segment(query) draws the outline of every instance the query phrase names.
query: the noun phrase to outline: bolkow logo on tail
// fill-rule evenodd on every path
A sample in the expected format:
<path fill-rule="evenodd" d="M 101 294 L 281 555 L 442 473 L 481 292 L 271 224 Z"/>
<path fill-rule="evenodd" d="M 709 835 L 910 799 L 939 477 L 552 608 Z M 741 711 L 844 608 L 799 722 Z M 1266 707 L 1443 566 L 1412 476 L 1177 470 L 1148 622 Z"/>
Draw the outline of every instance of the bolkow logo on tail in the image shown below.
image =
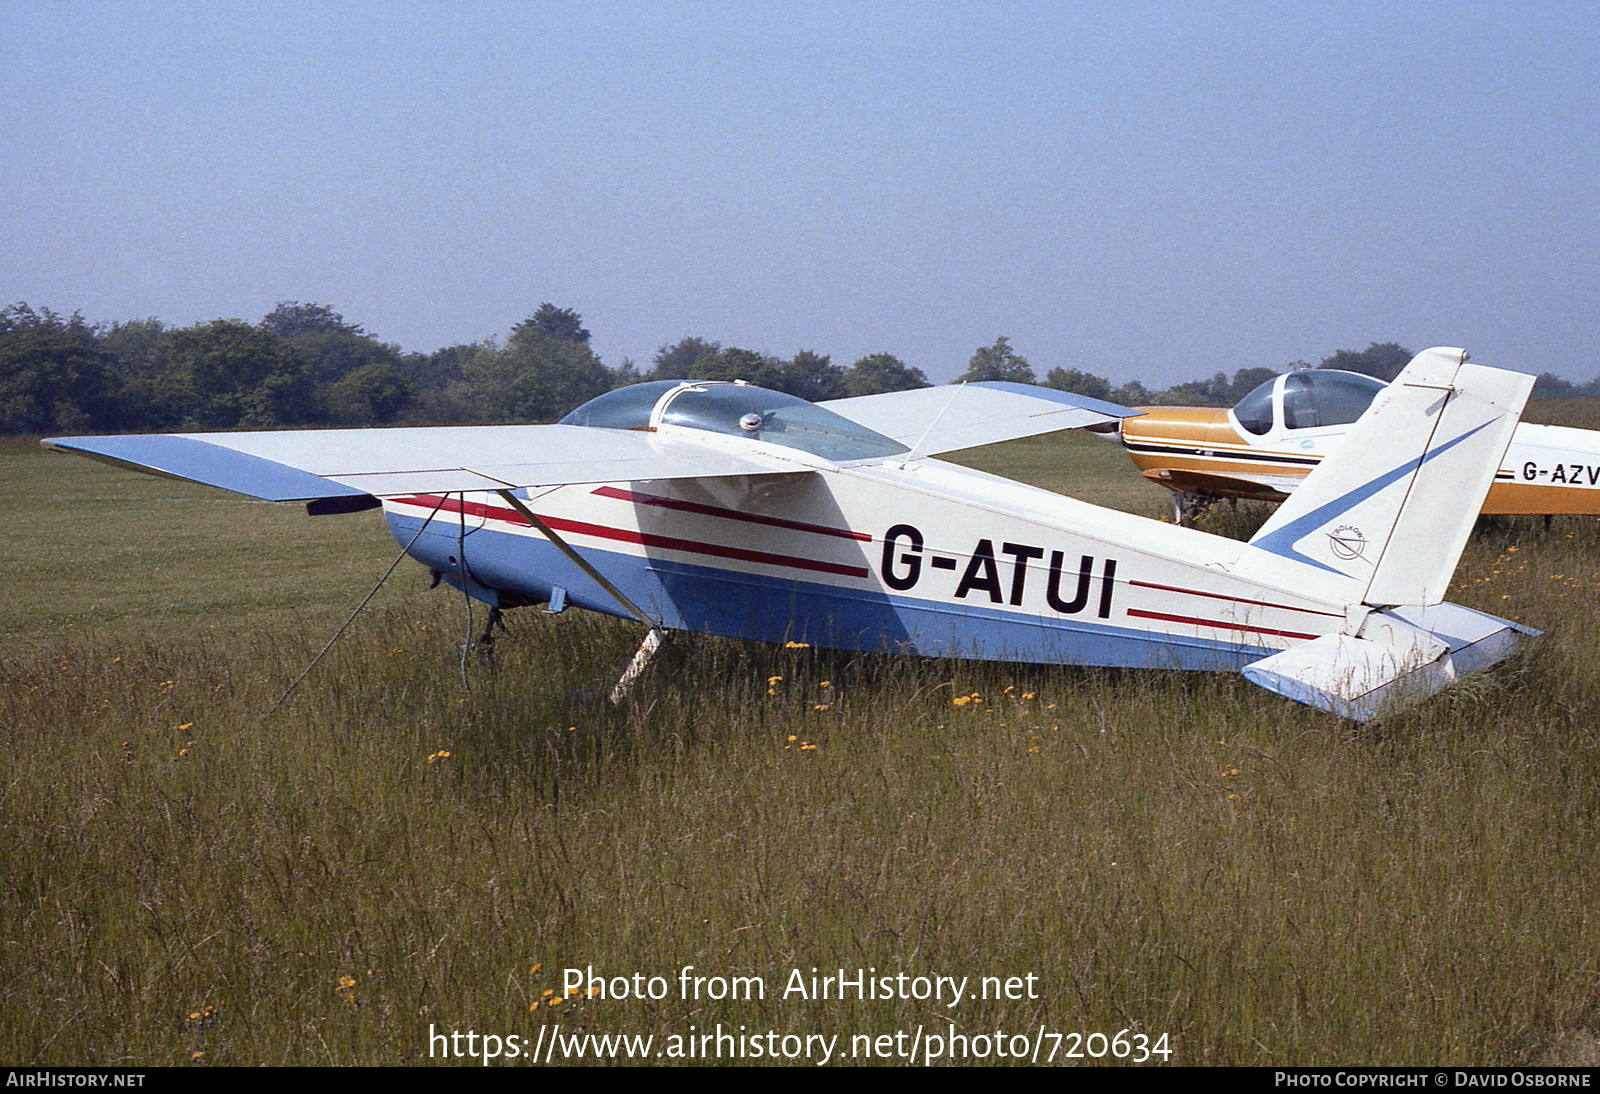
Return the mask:
<path fill-rule="evenodd" d="M 1367 546 L 1367 540 L 1360 529 L 1352 525 L 1342 525 L 1327 534 L 1331 551 L 1338 558 L 1348 561 L 1363 557 Z"/>

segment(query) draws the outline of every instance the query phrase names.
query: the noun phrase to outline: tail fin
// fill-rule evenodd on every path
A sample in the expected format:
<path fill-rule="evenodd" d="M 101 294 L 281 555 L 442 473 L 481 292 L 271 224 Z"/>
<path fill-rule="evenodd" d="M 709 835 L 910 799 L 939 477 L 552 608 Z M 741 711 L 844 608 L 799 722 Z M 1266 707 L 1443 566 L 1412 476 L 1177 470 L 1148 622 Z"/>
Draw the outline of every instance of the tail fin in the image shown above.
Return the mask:
<path fill-rule="evenodd" d="M 1534 380 L 1531 376 L 1467 364 L 1464 350 L 1437 347 L 1418 354 L 1352 428 L 1339 448 L 1322 461 L 1249 542 L 1258 549 L 1351 578 L 1359 584 L 1351 603 L 1429 605 L 1442 601 L 1468 536 L 1512 436 Z"/>

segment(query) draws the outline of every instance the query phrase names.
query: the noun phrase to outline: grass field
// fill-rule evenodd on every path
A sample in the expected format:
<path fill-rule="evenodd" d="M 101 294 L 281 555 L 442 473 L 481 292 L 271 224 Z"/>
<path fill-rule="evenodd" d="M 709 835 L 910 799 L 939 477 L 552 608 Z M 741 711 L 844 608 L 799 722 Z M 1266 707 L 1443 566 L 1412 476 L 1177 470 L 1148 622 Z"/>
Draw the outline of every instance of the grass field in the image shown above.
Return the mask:
<path fill-rule="evenodd" d="M 1600 910 L 1591 862 L 1600 834 L 1600 660 L 1594 651 L 1600 522 L 1486 519 L 1467 548 L 1454 599 L 1546 629 L 1536 650 L 1382 726 L 1357 728 L 1225 676 L 926 661 L 773 648 L 680 635 L 624 706 L 592 703 L 633 651 L 637 627 L 578 614 L 515 613 L 497 661 L 458 665 L 464 606 L 408 562 L 283 708 L 263 714 L 389 563 L 396 549 L 372 514 L 322 518 L 64 457 L 0 441 L 0 484 L 11 503 L 0 663 L 0 1061 L 12 1064 L 409 1064 L 430 1062 L 430 1033 L 654 1035 L 657 1053 L 692 1031 L 836 1035 L 835 1061 L 862 1035 L 1058 1034 L 1057 1064 L 1080 1034 L 1146 1036 L 1179 1064 L 1479 1064 L 1594 1061 L 1600 1018 Z M 1077 434 L 981 450 L 967 462 L 1151 516 L 1168 510 L 1112 444 Z M 791 973 L 929 976 L 1034 978 L 1022 999 L 837 1001 L 782 995 Z M 663 999 L 562 998 L 563 969 L 592 967 L 604 977 L 664 977 Z M 681 968 L 706 976 L 761 978 L 765 999 L 683 998 Z M 1261 511 L 1217 509 L 1216 528 L 1243 535 Z"/>

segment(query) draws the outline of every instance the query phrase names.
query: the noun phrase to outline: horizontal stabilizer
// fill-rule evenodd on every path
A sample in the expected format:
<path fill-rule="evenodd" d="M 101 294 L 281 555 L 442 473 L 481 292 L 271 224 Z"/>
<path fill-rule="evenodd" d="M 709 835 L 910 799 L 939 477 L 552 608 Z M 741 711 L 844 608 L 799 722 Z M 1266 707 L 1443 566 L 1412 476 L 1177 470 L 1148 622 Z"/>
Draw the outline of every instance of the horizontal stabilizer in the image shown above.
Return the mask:
<path fill-rule="evenodd" d="M 284 431 L 71 437 L 44 440 L 45 446 L 156 474 L 211 485 L 266 500 L 300 500 L 489 490 L 590 483 L 806 472 L 810 469 L 761 455 L 709 451 L 642 432 L 557 425 L 496 426 Z"/>
<path fill-rule="evenodd" d="M 999 381 L 986 381 L 941 387 L 931 387 L 827 401 L 818 405 L 911 448 L 915 456 L 932 455 L 1013 439 L 1116 421 L 1144 413 L 1089 397 L 1034 385 Z"/>
<path fill-rule="evenodd" d="M 1425 607 L 1410 607 L 1371 613 L 1357 635 L 1328 635 L 1259 660 L 1241 670 L 1248 680 L 1276 694 L 1360 723 L 1398 712 L 1443 690 L 1461 677 L 1501 661 L 1517 649 L 1521 639 L 1538 631 L 1447 602 Z"/>

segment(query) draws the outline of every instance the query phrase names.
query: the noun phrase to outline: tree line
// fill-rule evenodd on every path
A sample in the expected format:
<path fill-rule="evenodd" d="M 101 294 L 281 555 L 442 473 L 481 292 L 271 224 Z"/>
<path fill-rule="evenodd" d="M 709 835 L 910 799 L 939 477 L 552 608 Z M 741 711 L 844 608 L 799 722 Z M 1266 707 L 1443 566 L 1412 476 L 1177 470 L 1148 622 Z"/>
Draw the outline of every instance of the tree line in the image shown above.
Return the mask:
<path fill-rule="evenodd" d="M 256 323 L 223 318 L 179 328 L 151 318 L 101 324 L 20 303 L 0 309 L 0 433 L 60 433 L 411 424 L 433 425 L 552 421 L 597 394 L 644 379 L 743 380 L 815 401 L 930 386 L 926 374 L 888 352 L 869 354 L 845 368 L 815 350 L 801 349 L 787 359 L 690 335 L 660 347 L 645 370 L 628 360 L 608 367 L 590 346 L 591 336 L 578 312 L 546 302 L 499 339 L 415 353 L 381 341 L 325 304 L 284 301 Z M 1075 368 L 1052 367 L 1041 377 L 1004 336 L 974 351 L 962 381 L 993 380 L 1035 383 L 1128 405 L 1167 403 L 1228 405 L 1280 370 L 1248 367 L 1152 392 L 1137 380 L 1121 384 Z M 1395 344 L 1374 344 L 1365 351 L 1339 351 L 1320 364 L 1391 378 L 1411 355 Z M 1600 394 L 1600 379 L 1583 387 L 1549 376 L 1539 379 L 1548 394 Z"/>
<path fill-rule="evenodd" d="M 660 347 L 647 371 L 626 360 L 613 369 L 600 361 L 579 313 L 547 303 L 512 328 L 507 337 L 415 354 L 379 340 L 326 305 L 286 300 L 256 323 L 224 318 L 177 328 L 152 318 L 101 324 L 20 303 L 0 309 L 0 432 L 12 433 L 273 428 L 287 426 L 496 423 L 549 421 L 615 387 L 650 379 L 741 379 L 816 400 L 930 386 L 923 372 L 886 352 L 865 356 L 844 369 L 826 355 L 803 349 L 788 360 L 692 336 Z"/>

